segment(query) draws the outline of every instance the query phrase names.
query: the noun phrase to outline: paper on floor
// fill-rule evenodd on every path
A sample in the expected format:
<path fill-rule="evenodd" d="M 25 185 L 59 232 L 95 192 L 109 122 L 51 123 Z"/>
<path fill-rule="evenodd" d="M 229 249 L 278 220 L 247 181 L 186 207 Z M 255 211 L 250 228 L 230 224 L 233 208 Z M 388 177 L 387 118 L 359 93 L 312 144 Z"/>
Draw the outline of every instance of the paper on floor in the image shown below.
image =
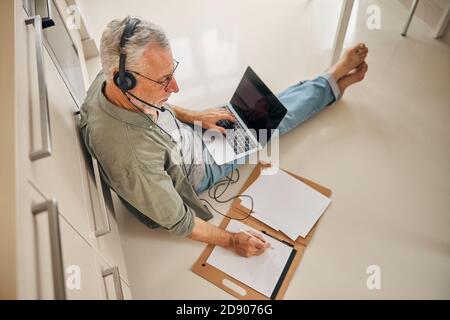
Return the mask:
<path fill-rule="evenodd" d="M 278 170 L 277 174 L 269 175 L 260 175 L 257 179 L 244 193 L 253 197 L 255 217 L 277 230 L 280 230 L 293 240 L 296 240 L 298 236 L 305 237 L 332 201 L 331 200 L 312 188 L 282 170 Z M 247 203 L 242 203 L 245 207 Z"/>
<path fill-rule="evenodd" d="M 233 251 L 216 246 L 207 260 L 207 263 L 213 266 L 264 295 L 270 298 L 280 278 L 292 252 L 293 248 L 269 236 L 262 235 L 266 241 L 270 242 L 273 249 L 268 249 L 260 256 L 247 258 L 239 256 Z M 250 230 L 257 231 L 236 220 L 231 220 L 226 229 L 231 232 L 239 232 L 241 229 L 246 231 Z"/>

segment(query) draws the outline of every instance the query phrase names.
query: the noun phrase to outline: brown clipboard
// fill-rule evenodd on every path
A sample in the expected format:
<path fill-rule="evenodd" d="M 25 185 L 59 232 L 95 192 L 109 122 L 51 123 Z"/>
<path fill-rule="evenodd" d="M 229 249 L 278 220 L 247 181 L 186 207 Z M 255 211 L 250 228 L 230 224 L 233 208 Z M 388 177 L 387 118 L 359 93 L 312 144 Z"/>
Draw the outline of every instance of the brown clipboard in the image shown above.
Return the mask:
<path fill-rule="evenodd" d="M 305 238 L 298 237 L 295 242 L 279 231 L 273 229 L 263 223 L 250 215 L 247 219 L 241 221 L 248 226 L 291 244 L 296 251 L 295 255 L 288 268 L 283 274 L 283 278 L 279 284 L 276 293 L 270 298 L 237 280 L 206 262 L 211 253 L 215 245 L 208 245 L 203 252 L 192 268 L 192 271 L 238 299 L 245 300 L 268 300 L 272 299 L 279 300 L 283 298 L 289 284 L 300 262 L 306 247 L 310 241 L 320 218 Z M 237 218 L 245 218 L 248 214 L 250 210 L 240 204 L 240 199 L 236 198 L 233 202 L 230 209 L 226 215 Z M 241 194 L 258 178 L 264 168 L 270 167 L 270 164 L 258 163 L 240 191 Z M 287 173 L 303 182 L 313 188 L 327 197 L 331 197 L 332 191 L 314 182 L 284 170 Z M 227 280 L 245 291 L 245 294 L 242 295 L 225 284 L 223 280 Z M 231 219 L 226 216 L 218 227 L 222 229 L 226 228 Z"/>

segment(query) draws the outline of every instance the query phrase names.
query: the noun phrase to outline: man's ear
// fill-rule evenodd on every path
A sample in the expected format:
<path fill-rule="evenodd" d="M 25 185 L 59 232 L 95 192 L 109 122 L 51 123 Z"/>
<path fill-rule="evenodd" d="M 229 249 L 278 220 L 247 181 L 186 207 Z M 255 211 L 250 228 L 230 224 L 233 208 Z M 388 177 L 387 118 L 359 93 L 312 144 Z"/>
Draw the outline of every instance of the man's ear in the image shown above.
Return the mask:
<path fill-rule="evenodd" d="M 119 88 L 119 87 L 116 82 L 116 77 L 118 76 L 119 70 L 118 68 L 113 68 L 112 71 L 112 83 Z"/>

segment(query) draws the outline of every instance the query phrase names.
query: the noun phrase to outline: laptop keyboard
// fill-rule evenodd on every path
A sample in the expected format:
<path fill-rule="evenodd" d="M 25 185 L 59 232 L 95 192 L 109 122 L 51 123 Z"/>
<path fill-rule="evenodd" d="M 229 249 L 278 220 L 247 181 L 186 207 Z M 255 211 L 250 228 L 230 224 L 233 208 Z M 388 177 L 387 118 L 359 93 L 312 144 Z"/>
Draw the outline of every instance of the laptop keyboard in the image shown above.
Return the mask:
<path fill-rule="evenodd" d="M 227 130 L 226 138 L 228 142 L 232 147 L 236 154 L 240 154 L 253 149 L 257 147 L 257 143 L 252 139 L 251 139 L 249 135 L 240 124 L 236 121 L 233 125 L 233 129 Z"/>

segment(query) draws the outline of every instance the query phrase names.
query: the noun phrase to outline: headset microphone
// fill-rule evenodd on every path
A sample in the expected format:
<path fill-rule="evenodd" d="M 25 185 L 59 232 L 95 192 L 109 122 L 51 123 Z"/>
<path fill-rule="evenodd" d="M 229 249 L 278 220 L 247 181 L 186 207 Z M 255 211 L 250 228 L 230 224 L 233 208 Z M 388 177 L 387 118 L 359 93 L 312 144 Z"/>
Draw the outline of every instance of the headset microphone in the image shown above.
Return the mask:
<path fill-rule="evenodd" d="M 146 105 L 153 108 L 158 110 L 162 112 L 164 112 L 166 109 L 165 110 L 164 106 L 158 107 L 139 98 L 131 93 L 132 92 L 127 91 L 123 91 L 125 95 L 128 94 L 132 96 L 133 98 Z M 128 98 L 127 96 L 128 100 L 131 100 Z"/>

